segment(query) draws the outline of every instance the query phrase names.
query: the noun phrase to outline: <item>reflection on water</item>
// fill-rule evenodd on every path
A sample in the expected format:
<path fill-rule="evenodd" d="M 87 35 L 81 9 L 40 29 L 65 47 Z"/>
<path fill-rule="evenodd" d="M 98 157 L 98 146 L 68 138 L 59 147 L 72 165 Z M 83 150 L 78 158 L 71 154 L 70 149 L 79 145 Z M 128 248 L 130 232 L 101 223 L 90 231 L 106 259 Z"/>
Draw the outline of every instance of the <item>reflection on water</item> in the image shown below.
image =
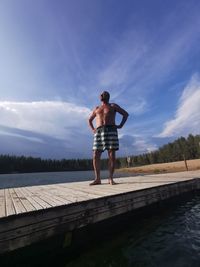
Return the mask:
<path fill-rule="evenodd" d="M 122 233 L 114 238 L 110 241 L 102 242 L 81 255 L 75 260 L 65 265 L 71 267 L 79 266 L 98 267 L 102 266 L 117 267 L 121 266 L 124 267 L 134 266 L 138 267 L 143 266 L 156 266 L 185 267 L 200 266 L 200 196 L 196 196 L 191 200 L 181 204 L 177 207 L 161 214 L 143 220 L 135 223 Z"/>

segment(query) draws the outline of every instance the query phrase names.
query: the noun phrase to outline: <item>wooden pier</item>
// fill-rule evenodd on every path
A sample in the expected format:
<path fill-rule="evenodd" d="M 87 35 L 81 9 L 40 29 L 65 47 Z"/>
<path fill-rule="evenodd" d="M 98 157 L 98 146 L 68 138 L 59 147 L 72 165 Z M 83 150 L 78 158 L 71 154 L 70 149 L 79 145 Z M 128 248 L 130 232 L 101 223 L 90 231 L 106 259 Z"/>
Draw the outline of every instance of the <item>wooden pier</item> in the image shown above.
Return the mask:
<path fill-rule="evenodd" d="M 0 254 L 14 250 L 41 241 L 58 234 L 64 234 L 87 225 L 96 223 L 127 212 L 180 195 L 186 192 L 190 192 L 200 189 L 200 170 L 186 172 L 166 174 L 149 175 L 120 178 L 114 180 L 118 183 L 114 186 L 108 185 L 107 180 L 103 180 L 101 185 L 93 186 L 89 186 L 89 182 L 78 182 L 25 187 L 0 189 Z"/>

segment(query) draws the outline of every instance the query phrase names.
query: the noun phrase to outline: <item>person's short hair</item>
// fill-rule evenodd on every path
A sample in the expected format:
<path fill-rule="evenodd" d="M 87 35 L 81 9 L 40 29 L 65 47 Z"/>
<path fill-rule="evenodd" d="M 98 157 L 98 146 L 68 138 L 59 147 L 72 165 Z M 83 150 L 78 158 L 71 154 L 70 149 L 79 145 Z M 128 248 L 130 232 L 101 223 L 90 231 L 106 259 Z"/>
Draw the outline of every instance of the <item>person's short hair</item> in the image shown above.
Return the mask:
<path fill-rule="evenodd" d="M 109 102 L 110 96 L 110 95 L 108 91 L 103 91 L 101 95 L 102 96 L 104 96 Z"/>

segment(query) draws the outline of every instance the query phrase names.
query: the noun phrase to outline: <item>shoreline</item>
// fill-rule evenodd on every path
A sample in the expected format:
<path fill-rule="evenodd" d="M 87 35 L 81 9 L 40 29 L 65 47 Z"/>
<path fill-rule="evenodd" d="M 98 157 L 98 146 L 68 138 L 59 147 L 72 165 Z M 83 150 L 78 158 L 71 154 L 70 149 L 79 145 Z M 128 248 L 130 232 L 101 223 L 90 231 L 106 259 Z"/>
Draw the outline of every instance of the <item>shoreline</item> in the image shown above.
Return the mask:
<path fill-rule="evenodd" d="M 176 162 L 165 163 L 161 163 L 146 165 L 138 166 L 134 167 L 130 167 L 118 169 L 116 169 L 116 173 L 126 172 L 130 174 L 130 173 L 135 174 L 154 174 L 167 173 L 180 172 L 187 171 L 184 161 L 178 161 Z M 199 170 L 200 168 L 200 159 L 195 159 L 191 160 L 187 160 L 188 171 Z"/>

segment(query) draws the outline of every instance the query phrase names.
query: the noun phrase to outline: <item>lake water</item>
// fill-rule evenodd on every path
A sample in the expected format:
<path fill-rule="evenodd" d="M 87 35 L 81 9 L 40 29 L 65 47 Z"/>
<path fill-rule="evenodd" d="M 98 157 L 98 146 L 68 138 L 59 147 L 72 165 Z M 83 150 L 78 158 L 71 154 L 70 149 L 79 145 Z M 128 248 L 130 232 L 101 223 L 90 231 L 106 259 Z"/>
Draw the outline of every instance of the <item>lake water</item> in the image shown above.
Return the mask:
<path fill-rule="evenodd" d="M 47 184 L 64 183 L 70 182 L 85 181 L 92 181 L 94 178 L 94 172 L 92 171 L 75 171 L 77 172 L 71 171 L 73 172 L 51 172 L 33 173 L 11 174 L 0 174 L 0 188 L 20 187 L 21 186 L 43 185 Z M 118 177 L 131 176 L 131 174 L 125 173 L 116 173 L 115 172 L 114 177 Z M 108 171 L 103 170 L 105 171 L 101 171 L 101 175 L 102 179 L 107 178 L 108 176 Z"/>
<path fill-rule="evenodd" d="M 144 267 L 200 267 L 200 194 L 191 199 L 186 201 L 185 200 L 173 207 L 169 207 L 165 210 L 161 210 L 159 214 L 155 214 L 136 221 L 130 221 L 129 226 L 111 239 L 97 244 L 93 244 L 92 248 L 86 252 L 82 254 L 76 259 L 66 264 L 60 265 L 71 267 L 79 266 L 96 267 L 100 267 L 104 266 L 111 267 Z"/>

